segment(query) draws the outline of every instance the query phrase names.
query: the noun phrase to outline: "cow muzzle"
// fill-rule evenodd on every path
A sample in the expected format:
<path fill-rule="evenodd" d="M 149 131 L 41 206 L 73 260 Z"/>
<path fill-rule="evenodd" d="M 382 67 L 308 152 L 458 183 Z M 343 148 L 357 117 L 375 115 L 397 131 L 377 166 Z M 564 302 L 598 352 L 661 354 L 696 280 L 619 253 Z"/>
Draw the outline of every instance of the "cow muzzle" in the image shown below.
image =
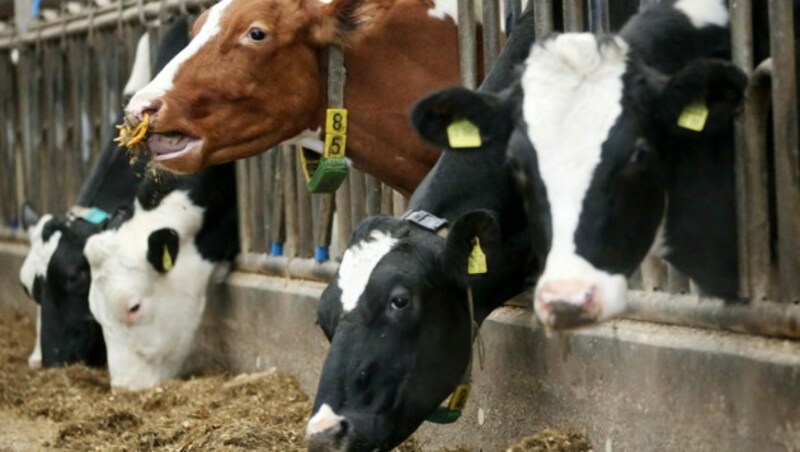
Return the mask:
<path fill-rule="evenodd" d="M 310 422 L 306 438 L 309 452 L 335 452 L 351 450 L 351 445 L 354 435 L 352 427 L 349 421 L 344 418 L 339 418 L 334 421 L 332 425 L 325 425 L 323 429 L 319 430 L 314 429 Z"/>

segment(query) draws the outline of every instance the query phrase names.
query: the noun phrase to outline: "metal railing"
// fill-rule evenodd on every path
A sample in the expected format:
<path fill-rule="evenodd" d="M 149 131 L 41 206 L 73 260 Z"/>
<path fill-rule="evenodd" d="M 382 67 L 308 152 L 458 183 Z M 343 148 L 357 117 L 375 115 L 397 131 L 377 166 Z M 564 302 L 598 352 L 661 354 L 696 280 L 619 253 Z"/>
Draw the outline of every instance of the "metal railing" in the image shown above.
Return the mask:
<path fill-rule="evenodd" d="M 152 43 L 156 42 L 161 23 L 170 15 L 195 14 L 210 2 L 191 0 L 156 0 L 118 3 L 68 16 L 58 22 L 33 23 L 25 35 L 0 34 L 0 237 L 11 238 L 21 201 L 31 200 L 44 211 L 66 211 L 96 156 L 114 132 L 110 126 L 121 103 L 120 92 L 130 67 L 137 39 L 147 29 L 155 31 Z M 754 302 L 734 307 L 700 297 L 692 282 L 658 259 L 649 257 L 631 283 L 640 291 L 632 298 L 636 312 L 630 316 L 645 320 L 800 338 L 800 249 L 800 191 L 794 49 L 793 2 L 769 0 L 772 59 L 756 62 L 753 47 L 753 13 L 751 0 L 731 0 L 733 61 L 751 75 L 746 104 L 737 125 L 737 180 L 741 294 Z M 308 194 L 295 148 L 286 144 L 237 164 L 242 253 L 237 263 L 240 270 L 290 277 L 328 281 L 354 227 L 366 216 L 377 214 L 400 215 L 406 208 L 406 199 L 372 177 L 353 170 L 335 195 Z M 460 23 L 475 23 L 478 15 L 483 25 L 459 27 L 462 84 L 475 88 L 494 62 L 504 40 L 501 29 L 507 12 L 520 13 L 520 0 L 484 0 L 480 11 L 475 12 L 474 0 L 459 0 Z M 606 31 L 614 19 L 609 17 L 609 0 L 565 0 L 555 9 L 553 0 L 534 0 L 536 37 L 544 37 L 555 29 Z M 641 4 L 653 4 L 658 0 L 641 0 Z"/>

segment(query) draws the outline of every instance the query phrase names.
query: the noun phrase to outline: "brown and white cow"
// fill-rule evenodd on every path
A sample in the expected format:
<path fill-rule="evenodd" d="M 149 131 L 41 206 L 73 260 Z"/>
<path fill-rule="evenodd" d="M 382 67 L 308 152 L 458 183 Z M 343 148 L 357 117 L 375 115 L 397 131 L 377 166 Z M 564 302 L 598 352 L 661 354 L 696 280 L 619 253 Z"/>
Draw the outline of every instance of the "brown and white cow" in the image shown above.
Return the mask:
<path fill-rule="evenodd" d="M 344 45 L 347 74 L 344 99 L 349 112 L 348 155 L 354 165 L 406 193 L 411 193 L 438 158 L 439 151 L 422 143 L 413 130 L 407 116 L 414 101 L 429 91 L 459 82 L 456 12 L 455 0 L 222 0 L 200 17 L 194 27 L 192 42 L 148 85 L 137 93 L 127 106 L 128 120 L 136 125 L 147 112 L 154 121 L 148 144 L 157 163 L 175 172 L 195 172 L 207 166 L 256 155 L 285 140 L 307 135 L 321 127 L 327 102 L 325 48 L 332 44 Z"/>

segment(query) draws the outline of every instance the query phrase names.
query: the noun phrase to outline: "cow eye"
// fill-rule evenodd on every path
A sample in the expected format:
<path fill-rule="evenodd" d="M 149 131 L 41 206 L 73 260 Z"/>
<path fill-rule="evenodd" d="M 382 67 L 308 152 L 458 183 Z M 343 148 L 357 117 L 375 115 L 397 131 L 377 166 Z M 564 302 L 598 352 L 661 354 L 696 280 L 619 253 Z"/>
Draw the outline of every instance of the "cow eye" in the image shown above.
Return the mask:
<path fill-rule="evenodd" d="M 257 27 L 254 27 L 249 30 L 248 34 L 249 38 L 253 41 L 261 41 L 265 39 L 267 35 L 266 32 L 261 29 Z"/>
<path fill-rule="evenodd" d="M 410 295 L 405 288 L 397 288 L 392 291 L 390 298 L 390 305 L 392 310 L 397 311 L 404 310 L 410 305 L 411 299 Z"/>

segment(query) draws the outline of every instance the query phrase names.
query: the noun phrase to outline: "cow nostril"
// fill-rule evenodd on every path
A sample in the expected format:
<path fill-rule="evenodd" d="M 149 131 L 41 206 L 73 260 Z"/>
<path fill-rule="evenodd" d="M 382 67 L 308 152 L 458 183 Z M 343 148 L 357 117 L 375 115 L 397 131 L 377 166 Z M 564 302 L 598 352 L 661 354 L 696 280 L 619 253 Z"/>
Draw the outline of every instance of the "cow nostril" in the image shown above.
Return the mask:
<path fill-rule="evenodd" d="M 129 307 L 129 312 L 132 313 L 137 313 L 141 306 L 141 303 L 137 303 Z"/>
<path fill-rule="evenodd" d="M 343 419 L 339 422 L 338 426 L 338 430 L 335 435 L 339 438 L 341 438 L 346 437 L 350 430 L 350 424 L 348 420 L 344 419 Z"/>
<path fill-rule="evenodd" d="M 160 99 L 156 99 L 151 101 L 142 108 L 142 114 L 154 115 L 162 108 L 163 103 Z"/>

